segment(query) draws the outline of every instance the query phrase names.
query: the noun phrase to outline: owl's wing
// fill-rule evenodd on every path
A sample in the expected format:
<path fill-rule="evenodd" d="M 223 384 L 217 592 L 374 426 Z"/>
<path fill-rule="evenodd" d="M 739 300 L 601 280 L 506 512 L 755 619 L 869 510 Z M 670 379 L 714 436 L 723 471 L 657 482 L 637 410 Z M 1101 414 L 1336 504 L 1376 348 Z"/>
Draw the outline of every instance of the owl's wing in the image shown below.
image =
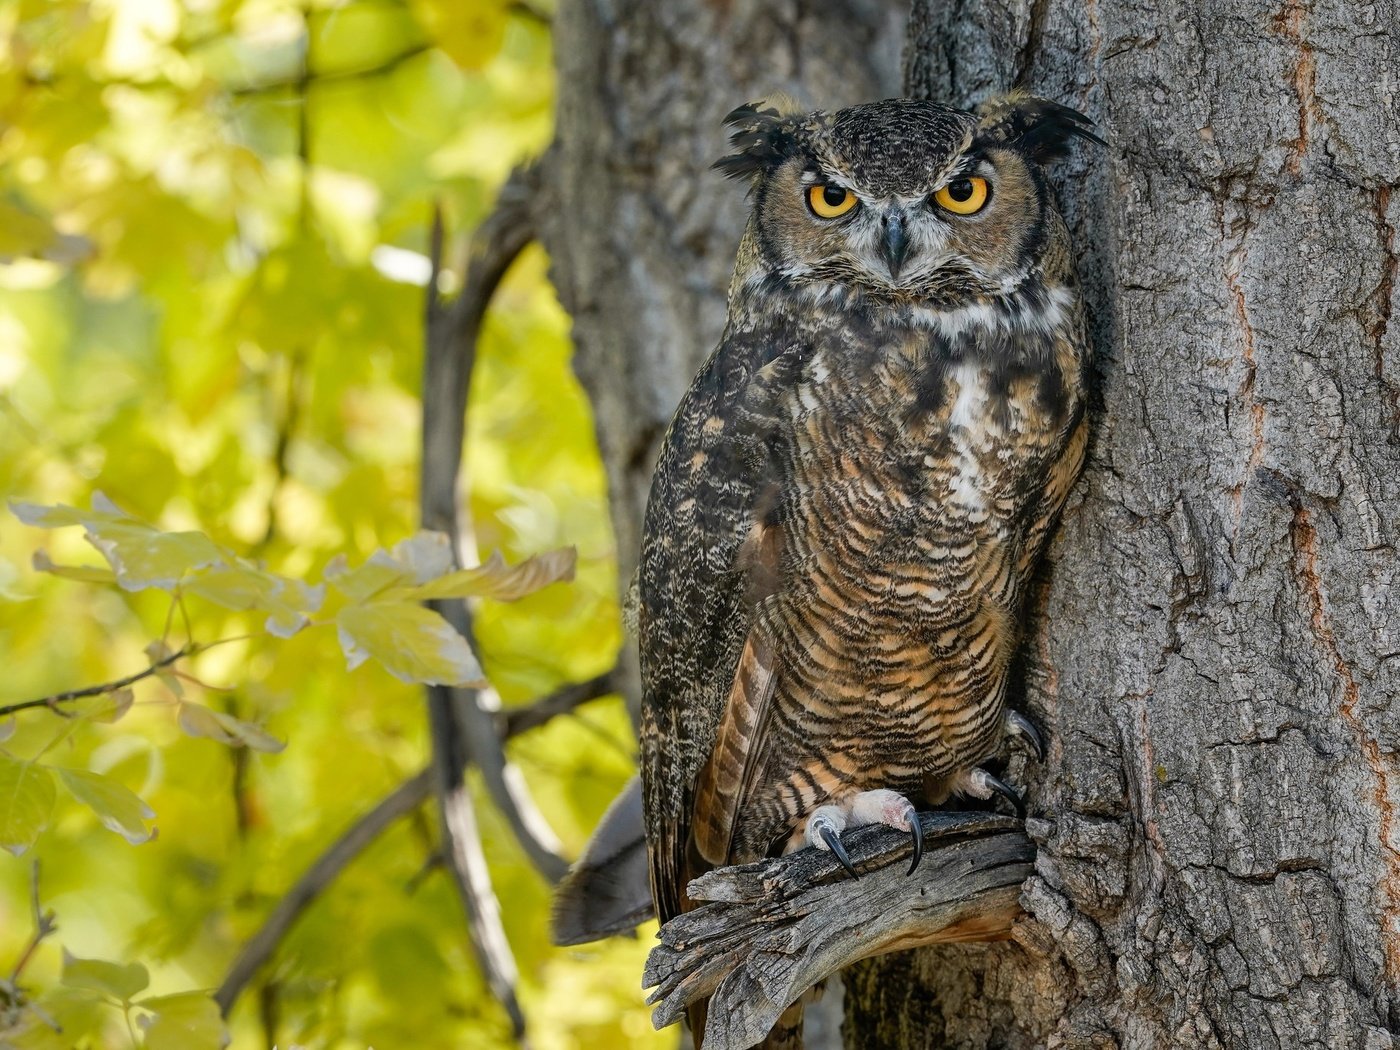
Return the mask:
<path fill-rule="evenodd" d="M 772 487 L 755 464 L 754 449 L 763 442 L 762 391 L 785 381 L 791 360 L 803 357 L 787 329 L 778 325 L 730 330 L 683 399 L 665 439 L 653 483 L 643 534 L 638 623 L 643 686 L 641 760 L 653 893 L 662 922 L 682 911 L 686 883 L 715 863 L 715 844 L 727 843 L 739 796 L 729 789 L 744 782 L 761 738 L 773 681 L 772 655 L 753 615 L 770 572 L 763 542 L 764 496 Z M 698 807 L 696 794 L 703 790 L 706 802 Z M 758 557 L 745 554 L 757 542 Z"/>
<path fill-rule="evenodd" d="M 1017 570 L 1023 583 L 1030 579 L 1041 553 L 1083 465 L 1088 440 L 1088 422 L 1081 410 L 1071 424 L 1069 436 L 1064 451 L 1051 467 L 1047 475 L 1039 497 L 1034 504 L 1028 529 L 1019 555 Z"/>

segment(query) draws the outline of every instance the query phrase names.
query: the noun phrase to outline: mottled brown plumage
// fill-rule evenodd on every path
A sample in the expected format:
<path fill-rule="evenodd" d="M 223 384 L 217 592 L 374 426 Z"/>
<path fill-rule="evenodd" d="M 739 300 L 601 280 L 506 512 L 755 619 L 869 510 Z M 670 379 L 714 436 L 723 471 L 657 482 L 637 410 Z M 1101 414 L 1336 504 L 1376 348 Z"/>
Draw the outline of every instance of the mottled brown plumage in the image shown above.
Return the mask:
<path fill-rule="evenodd" d="M 999 749 L 1005 730 L 1005 692 L 1027 580 L 1083 460 L 1087 347 L 1067 235 L 1040 166 L 1064 154 L 1073 135 L 1092 138 L 1079 114 L 1039 99 L 996 100 L 976 115 L 925 102 L 893 100 L 827 114 L 787 116 L 750 105 L 731 114 L 736 152 L 717 166 L 753 183 L 754 212 L 739 251 L 724 339 L 688 390 L 667 433 L 649 500 L 641 559 L 639 623 L 643 679 L 642 770 L 653 891 L 662 921 L 687 908 L 686 883 L 709 867 L 754 859 L 808 842 L 825 847 L 846 824 L 878 820 L 902 827 L 904 799 L 936 804 L 956 789 L 987 794 L 970 772 Z"/>

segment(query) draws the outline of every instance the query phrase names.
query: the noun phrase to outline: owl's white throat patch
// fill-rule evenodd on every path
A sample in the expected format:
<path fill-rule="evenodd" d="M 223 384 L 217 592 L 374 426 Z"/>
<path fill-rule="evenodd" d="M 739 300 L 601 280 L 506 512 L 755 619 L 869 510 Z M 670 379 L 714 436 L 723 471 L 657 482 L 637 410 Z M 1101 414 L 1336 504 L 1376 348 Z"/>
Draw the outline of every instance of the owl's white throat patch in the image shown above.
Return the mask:
<path fill-rule="evenodd" d="M 967 334 L 982 331 L 991 331 L 1009 335 L 1022 334 L 1048 335 L 1063 327 L 1069 319 L 1069 308 L 1073 301 L 1072 291 L 1060 285 L 1046 287 L 1043 304 L 1026 298 L 1012 308 L 988 303 L 977 303 L 951 308 L 909 306 L 901 312 L 915 326 L 937 332 L 951 342 Z"/>

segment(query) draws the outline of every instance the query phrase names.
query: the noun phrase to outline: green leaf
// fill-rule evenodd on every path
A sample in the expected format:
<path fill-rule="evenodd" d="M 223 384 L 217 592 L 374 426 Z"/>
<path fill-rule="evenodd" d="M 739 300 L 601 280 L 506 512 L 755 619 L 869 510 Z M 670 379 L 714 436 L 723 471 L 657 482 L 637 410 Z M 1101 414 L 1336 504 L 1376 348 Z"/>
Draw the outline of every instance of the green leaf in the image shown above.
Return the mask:
<path fill-rule="evenodd" d="M 125 1003 L 149 986 L 149 975 L 145 966 L 139 963 L 121 964 L 96 959 L 81 959 L 73 956 L 65 950 L 63 954 L 63 966 L 62 983 L 67 987 L 94 991 Z"/>
<path fill-rule="evenodd" d="M 34 763 L 18 761 L 0 754 L 0 847 L 17 856 L 24 853 L 48 825 L 56 795 L 52 774 L 48 768 Z"/>
<path fill-rule="evenodd" d="M 481 668 L 466 640 L 440 615 L 411 601 L 379 601 L 341 609 L 336 618 L 339 639 L 351 671 L 372 656 L 397 678 L 409 683 L 478 686 L 486 684 Z"/>
<path fill-rule="evenodd" d="M 60 577 L 89 583 L 112 584 L 116 582 L 115 574 L 109 569 L 96 566 L 67 566 L 54 563 L 44 551 L 36 551 L 32 556 L 32 567 L 36 570 Z"/>
<path fill-rule="evenodd" d="M 346 570 L 340 560 L 327 565 L 326 577 L 334 586 L 353 601 L 365 602 L 392 588 L 409 588 L 437 578 L 451 571 L 454 564 L 449 536 L 444 533 L 422 531 L 388 549 L 376 551 L 362 566 L 352 570 Z"/>
<path fill-rule="evenodd" d="M 73 796 L 92 810 L 104 826 L 120 835 L 133 845 L 149 841 L 154 833 L 146 824 L 155 817 L 155 812 L 135 794 L 113 779 L 89 772 L 55 767 L 54 772 Z"/>
<path fill-rule="evenodd" d="M 111 691 L 98 699 L 92 704 L 82 711 L 83 716 L 100 723 L 114 724 L 124 717 L 134 703 L 134 692 L 129 686 Z"/>
<path fill-rule="evenodd" d="M 150 588 L 172 590 L 187 572 L 219 562 L 225 555 L 207 536 L 199 532 L 163 532 L 128 515 L 99 492 L 93 494 L 93 510 L 85 511 L 65 506 L 45 506 L 16 502 L 11 503 L 12 512 L 25 524 L 48 528 L 82 524 L 88 540 L 107 560 L 114 571 L 117 583 L 124 589 L 135 591 Z"/>
<path fill-rule="evenodd" d="M 231 746 L 245 746 L 260 752 L 275 753 L 282 751 L 286 745 L 257 727 L 227 714 L 190 702 L 182 702 L 179 709 L 178 722 L 182 730 L 191 736 L 212 739 Z"/>
<path fill-rule="evenodd" d="M 12 736 L 17 726 L 17 716 L 11 715 L 0 720 L 0 743 L 3 743 Z"/>
<path fill-rule="evenodd" d="M 140 1026 L 145 1030 L 145 1050 L 218 1050 L 227 1045 L 229 1038 L 217 1005 L 207 992 L 191 992 L 142 1000 L 138 1005 L 152 1014 L 139 1020 Z"/>
<path fill-rule="evenodd" d="M 185 590 L 226 608 L 240 610 L 255 609 L 270 612 L 265 627 L 273 636 L 285 638 L 295 634 L 307 625 L 310 615 L 320 608 L 324 598 L 324 586 L 310 587 L 299 581 L 260 569 L 242 559 L 233 559 L 198 570 L 186 581 Z"/>
<path fill-rule="evenodd" d="M 571 547 L 546 552 L 527 559 L 513 566 L 508 566 L 498 550 L 486 562 L 477 568 L 453 572 L 408 590 L 402 597 L 423 600 L 459 597 L 480 597 L 506 601 L 516 600 L 555 582 L 573 580 L 576 561 L 576 550 Z"/>

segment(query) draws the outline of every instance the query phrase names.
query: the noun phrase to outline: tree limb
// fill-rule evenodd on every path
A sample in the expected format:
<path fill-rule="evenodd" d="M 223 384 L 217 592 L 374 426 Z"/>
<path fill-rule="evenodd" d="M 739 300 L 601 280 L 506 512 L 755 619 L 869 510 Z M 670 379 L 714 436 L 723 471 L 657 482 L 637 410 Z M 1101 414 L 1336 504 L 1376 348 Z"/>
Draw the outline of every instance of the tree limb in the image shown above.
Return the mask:
<path fill-rule="evenodd" d="M 502 737 L 507 739 L 543 725 L 559 715 L 569 714 L 586 702 L 618 692 L 621 687 L 620 672 L 612 670 L 587 681 L 567 685 L 525 706 L 504 710 L 496 714 L 502 727 Z"/>
<path fill-rule="evenodd" d="M 359 853 L 398 819 L 411 813 L 431 796 L 433 784 L 431 766 L 412 776 L 357 820 L 312 863 L 266 918 L 262 926 L 243 947 L 214 996 L 226 1016 L 249 982 L 273 955 L 302 913 Z M 611 673 L 587 682 L 566 685 L 529 705 L 512 711 L 502 721 L 502 738 L 507 739 L 544 724 L 556 715 L 566 713 L 589 699 L 607 695 L 609 689 L 594 689 L 595 684 L 609 679 Z M 568 698 L 572 703 L 562 703 L 560 698 Z"/>
<path fill-rule="evenodd" d="M 432 785 L 430 771 L 426 769 L 401 785 L 358 820 L 313 863 L 282 898 L 255 935 L 245 945 L 213 997 L 226 1015 L 242 991 L 272 954 L 303 911 L 350 862 L 393 823 L 423 803 L 429 796 Z"/>
<path fill-rule="evenodd" d="M 437 304 L 435 286 L 428 289 L 421 494 L 423 526 L 453 536 L 454 555 L 459 556 L 462 544 L 458 511 L 458 480 L 465 433 L 465 419 L 478 332 L 493 293 L 511 263 L 536 236 L 531 204 L 538 181 L 533 169 L 518 169 L 504 186 L 495 210 L 475 232 L 461 293 L 446 305 Z M 429 688 L 429 708 L 442 708 L 431 716 L 438 728 L 460 736 L 459 774 L 469 764 L 477 766 L 492 802 L 499 808 L 530 861 L 550 882 L 557 882 L 568 869 L 547 824 L 524 789 L 524 781 L 505 758 L 495 723 L 497 714 L 486 705 L 479 690 Z M 468 641 L 473 641 L 471 613 L 465 601 L 453 600 L 431 603 Z M 434 247 L 439 250 L 443 239 L 435 221 Z"/>
<path fill-rule="evenodd" d="M 83 698 L 102 695 L 122 689 L 155 675 L 184 657 L 192 655 L 200 649 L 193 644 L 189 644 L 159 660 L 143 670 L 124 677 L 96 685 L 85 687 L 30 700 L 0 706 L 0 718 L 22 711 L 40 707 L 47 707 L 57 712 L 57 704 Z"/>
<path fill-rule="evenodd" d="M 1035 849 L 1016 820 L 992 813 L 922 813 L 925 854 L 914 874 L 906 876 L 911 837 L 883 826 L 861 827 L 842 839 L 862 878 L 853 881 L 830 852 L 806 849 L 785 857 L 712 871 L 690 883 L 689 895 L 706 903 L 665 923 L 645 968 L 644 985 L 653 987 L 654 1021 L 658 1028 L 678 1020 L 689 1003 L 711 995 L 703 1043 L 707 1050 L 742 1050 L 762 1040 L 785 1008 L 815 984 L 861 958 L 943 942 L 1005 938 L 1019 913 L 1019 886 L 1032 874 Z"/>

